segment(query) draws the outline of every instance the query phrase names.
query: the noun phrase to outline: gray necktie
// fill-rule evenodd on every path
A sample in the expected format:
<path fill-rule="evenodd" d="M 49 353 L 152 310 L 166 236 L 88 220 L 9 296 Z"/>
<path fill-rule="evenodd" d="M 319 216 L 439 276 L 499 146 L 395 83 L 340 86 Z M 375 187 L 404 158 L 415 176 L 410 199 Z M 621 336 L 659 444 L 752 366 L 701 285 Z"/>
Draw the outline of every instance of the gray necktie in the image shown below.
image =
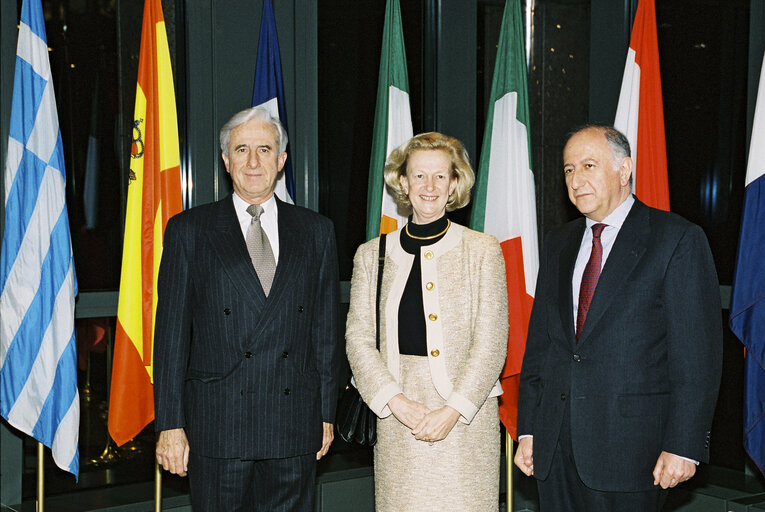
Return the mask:
<path fill-rule="evenodd" d="M 263 206 L 256 204 L 247 207 L 247 212 L 253 216 L 246 235 L 246 244 L 255 270 L 261 283 L 265 295 L 268 296 L 273 280 L 276 268 L 275 258 L 268 238 L 261 225 L 260 217 L 263 212 Z"/>

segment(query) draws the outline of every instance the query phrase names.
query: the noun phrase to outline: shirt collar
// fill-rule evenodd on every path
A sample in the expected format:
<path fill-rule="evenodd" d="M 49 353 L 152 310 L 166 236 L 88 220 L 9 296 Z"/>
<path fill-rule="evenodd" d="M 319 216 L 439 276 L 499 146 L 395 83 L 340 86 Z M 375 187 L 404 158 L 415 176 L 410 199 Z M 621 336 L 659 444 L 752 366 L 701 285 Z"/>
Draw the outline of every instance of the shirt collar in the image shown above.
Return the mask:
<path fill-rule="evenodd" d="M 634 204 L 635 200 L 634 196 L 631 194 L 605 218 L 600 223 L 620 229 Z M 586 218 L 586 225 L 588 229 L 599 222 Z"/>
<path fill-rule="evenodd" d="M 246 211 L 250 204 L 242 199 L 236 192 L 233 192 L 233 204 L 239 217 L 242 212 L 249 217 L 249 213 Z M 270 215 L 277 210 L 277 206 L 275 196 L 273 193 L 270 199 L 261 204 L 264 211 L 263 215 Z"/>

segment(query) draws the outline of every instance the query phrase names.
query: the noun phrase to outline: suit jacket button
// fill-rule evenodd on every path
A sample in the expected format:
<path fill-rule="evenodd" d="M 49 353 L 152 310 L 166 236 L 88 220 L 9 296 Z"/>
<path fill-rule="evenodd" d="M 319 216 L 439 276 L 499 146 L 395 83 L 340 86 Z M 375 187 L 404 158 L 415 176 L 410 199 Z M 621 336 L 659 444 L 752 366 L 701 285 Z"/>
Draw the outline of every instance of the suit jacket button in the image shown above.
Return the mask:
<path fill-rule="evenodd" d="M 303 313 L 302 312 L 304 311 L 304 307 L 301 305 L 297 307 L 298 311 L 299 312 Z"/>
<path fill-rule="evenodd" d="M 565 393 L 561 393 L 560 398 L 563 401 L 565 401 L 567 397 Z"/>
<path fill-rule="evenodd" d="M 432 282 L 428 282 L 425 286 L 426 290 L 431 291 L 434 287 L 434 283 Z"/>
<path fill-rule="evenodd" d="M 439 317 L 435 314 L 431 313 L 428 317 L 430 321 L 436 321 L 438 318 Z"/>
<path fill-rule="evenodd" d="M 248 351 L 244 354 L 246 358 L 252 358 L 253 355 L 252 352 Z"/>
<path fill-rule="evenodd" d="M 291 391 L 290 388 L 285 388 L 284 391 L 284 395 L 290 395 Z"/>
<path fill-rule="evenodd" d="M 573 361 L 578 362 L 582 361 L 581 360 L 581 358 L 579 354 L 574 354 L 573 357 Z"/>
<path fill-rule="evenodd" d="M 283 350 L 282 357 L 286 359 L 287 357 L 288 359 L 288 351 L 285 350 L 284 352 Z"/>
<path fill-rule="evenodd" d="M 225 308 L 224 310 L 224 314 L 226 315 L 230 315 L 231 311 L 230 308 Z"/>
<path fill-rule="evenodd" d="M 437 349 L 435 349 L 430 352 L 430 353 L 432 357 L 438 357 L 440 355 L 440 351 Z"/>

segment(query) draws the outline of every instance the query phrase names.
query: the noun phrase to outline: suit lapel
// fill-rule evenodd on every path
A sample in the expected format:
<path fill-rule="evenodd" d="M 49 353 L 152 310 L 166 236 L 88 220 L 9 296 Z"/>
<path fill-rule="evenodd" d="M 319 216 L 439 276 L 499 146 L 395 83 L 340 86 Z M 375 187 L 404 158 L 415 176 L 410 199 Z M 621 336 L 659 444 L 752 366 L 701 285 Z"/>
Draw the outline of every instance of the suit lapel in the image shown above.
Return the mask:
<path fill-rule="evenodd" d="M 580 344 L 584 343 L 590 333 L 597 329 L 597 324 L 607 309 L 614 301 L 616 295 L 631 274 L 645 252 L 647 247 L 647 240 L 650 233 L 648 215 L 648 209 L 636 199 L 634 204 L 619 232 L 599 278 L 579 341 Z"/>
<path fill-rule="evenodd" d="M 586 225 L 583 217 L 577 220 L 569 231 L 566 240 L 560 253 L 559 274 L 559 302 L 561 321 L 568 340 L 573 344 L 575 341 L 575 333 L 573 313 L 573 296 L 572 283 L 574 268 Z"/>
<path fill-rule="evenodd" d="M 252 306 L 258 309 L 263 308 L 266 298 L 252 264 L 233 204 L 232 195 L 219 202 L 217 214 L 213 220 L 214 224 L 206 231 L 213 251 L 221 262 L 221 266 L 241 295 L 246 298 Z"/>

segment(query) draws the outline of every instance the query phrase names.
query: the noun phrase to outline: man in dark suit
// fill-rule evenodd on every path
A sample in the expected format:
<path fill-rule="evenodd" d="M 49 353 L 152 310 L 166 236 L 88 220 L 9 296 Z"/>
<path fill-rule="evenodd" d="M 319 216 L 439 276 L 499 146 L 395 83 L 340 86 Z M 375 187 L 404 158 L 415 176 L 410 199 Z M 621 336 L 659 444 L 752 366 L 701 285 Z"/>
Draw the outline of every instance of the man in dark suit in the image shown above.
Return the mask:
<path fill-rule="evenodd" d="M 314 212 L 282 202 L 274 196 L 275 184 L 286 159 L 287 136 L 281 124 L 263 108 L 253 108 L 235 114 L 221 129 L 220 142 L 225 168 L 232 178 L 234 193 L 220 201 L 190 209 L 172 218 L 167 225 L 159 277 L 154 356 L 154 376 L 158 462 L 169 472 L 190 476 L 191 500 L 194 511 L 313 511 L 316 461 L 326 454 L 332 441 L 337 394 L 337 336 L 338 278 L 334 231 L 330 221 Z"/>
<path fill-rule="evenodd" d="M 718 281 L 707 241 L 701 229 L 674 214 L 647 207 L 630 194 L 632 163 L 627 138 L 610 126 L 587 126 L 571 135 L 564 148 L 563 169 L 570 199 L 584 216 L 551 232 L 544 244 L 520 381 L 518 424 L 519 444 L 514 463 L 526 474 L 536 476 L 542 512 L 660 511 L 668 489 L 692 477 L 699 461 L 708 462 L 710 431 L 721 374 L 722 328 Z"/>

